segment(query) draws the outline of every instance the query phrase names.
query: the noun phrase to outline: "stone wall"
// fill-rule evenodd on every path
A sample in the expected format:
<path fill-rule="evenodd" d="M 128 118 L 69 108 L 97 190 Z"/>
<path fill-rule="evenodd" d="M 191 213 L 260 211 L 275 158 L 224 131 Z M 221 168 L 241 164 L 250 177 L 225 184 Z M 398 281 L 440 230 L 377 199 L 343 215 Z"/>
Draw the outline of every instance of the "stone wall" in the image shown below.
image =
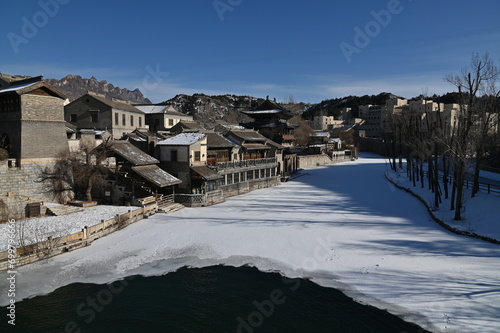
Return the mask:
<path fill-rule="evenodd" d="M 14 162 L 12 163 L 10 168 L 8 161 L 0 161 L 0 195 L 5 195 L 9 192 L 17 196 L 23 196 L 32 200 L 54 201 L 54 196 L 47 192 L 47 188 L 46 184 L 40 182 L 40 176 L 43 170 L 47 167 L 51 168 L 54 164 L 54 160 L 44 160 L 37 163 L 23 163 L 20 167 L 16 167 Z"/>
<path fill-rule="evenodd" d="M 224 193 L 224 197 L 229 197 L 238 195 L 259 189 L 264 188 L 280 185 L 280 181 L 279 178 L 275 176 L 275 177 L 262 178 L 258 179 L 254 179 L 246 181 L 228 185 L 220 186 Z"/>
<path fill-rule="evenodd" d="M 298 159 L 299 160 L 298 165 L 299 168 L 310 168 L 322 165 L 334 164 L 349 161 L 352 157 L 341 155 L 336 158 L 332 159 L 327 155 L 313 155 L 299 156 Z"/>

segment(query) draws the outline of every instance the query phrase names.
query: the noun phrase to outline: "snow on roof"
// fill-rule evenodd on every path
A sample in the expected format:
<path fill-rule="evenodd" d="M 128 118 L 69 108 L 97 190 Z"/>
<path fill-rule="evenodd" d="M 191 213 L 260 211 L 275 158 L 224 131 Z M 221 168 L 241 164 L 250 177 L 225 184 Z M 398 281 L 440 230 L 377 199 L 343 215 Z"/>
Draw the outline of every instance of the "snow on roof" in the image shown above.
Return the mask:
<path fill-rule="evenodd" d="M 163 113 L 167 106 L 163 105 L 136 105 L 135 107 L 141 111 L 147 114 L 159 113 Z"/>
<path fill-rule="evenodd" d="M 148 141 L 146 139 L 141 137 L 135 133 L 128 133 L 127 136 L 129 139 L 137 142 L 144 142 Z"/>
<path fill-rule="evenodd" d="M 280 113 L 284 111 L 280 109 L 273 109 L 271 110 L 257 110 L 243 111 L 243 113 L 248 114 L 265 114 Z"/>
<path fill-rule="evenodd" d="M 40 82 L 31 82 L 33 83 L 28 83 L 15 86 L 12 86 L 8 88 L 1 90 L 0 89 L 0 94 L 3 93 L 11 92 L 20 90 L 34 85 Z"/>
<path fill-rule="evenodd" d="M 311 135 L 309 136 L 320 137 L 327 137 L 329 134 L 329 132 L 314 132 L 309 134 Z"/>
<path fill-rule="evenodd" d="M 166 139 L 158 142 L 158 145 L 190 145 L 205 138 L 206 135 L 204 133 L 194 132 L 183 132 L 171 138 Z"/>

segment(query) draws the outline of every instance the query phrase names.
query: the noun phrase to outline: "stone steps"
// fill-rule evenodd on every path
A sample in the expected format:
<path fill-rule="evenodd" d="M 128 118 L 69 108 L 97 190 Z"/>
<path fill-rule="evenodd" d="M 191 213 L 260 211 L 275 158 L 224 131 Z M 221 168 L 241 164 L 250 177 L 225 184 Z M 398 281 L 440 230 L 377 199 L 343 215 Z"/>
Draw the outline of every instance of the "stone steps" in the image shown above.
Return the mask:
<path fill-rule="evenodd" d="M 165 205 L 159 206 L 158 211 L 158 212 L 162 213 L 166 213 L 166 214 L 174 212 L 182 209 L 186 207 L 185 206 L 179 203 L 170 203 Z"/>

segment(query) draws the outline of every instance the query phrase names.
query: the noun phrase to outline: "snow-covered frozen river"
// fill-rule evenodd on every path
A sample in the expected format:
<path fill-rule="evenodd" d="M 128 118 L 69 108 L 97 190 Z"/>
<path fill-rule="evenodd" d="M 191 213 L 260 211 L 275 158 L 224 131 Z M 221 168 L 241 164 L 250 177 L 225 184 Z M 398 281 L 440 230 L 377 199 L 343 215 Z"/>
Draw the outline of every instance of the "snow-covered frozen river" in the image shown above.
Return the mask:
<path fill-rule="evenodd" d="M 390 186 L 384 177 L 386 160 L 372 155 L 365 155 L 357 161 L 303 171 L 304 175 L 280 186 L 256 191 L 229 199 L 219 205 L 202 208 L 187 208 L 169 215 L 158 214 L 99 240 L 88 247 L 18 269 L 17 299 L 50 292 L 60 286 L 76 282 L 104 283 L 135 274 L 161 275 L 187 265 L 199 267 L 221 263 L 237 266 L 250 263 L 263 271 L 279 271 L 290 277 L 308 277 L 318 284 L 339 289 L 356 299 L 389 311 L 432 331 L 459 332 L 500 332 L 500 246 L 450 233 L 431 220 L 422 204 L 413 197 Z M 7 304 L 6 292 L 1 292 L 0 305 Z"/>

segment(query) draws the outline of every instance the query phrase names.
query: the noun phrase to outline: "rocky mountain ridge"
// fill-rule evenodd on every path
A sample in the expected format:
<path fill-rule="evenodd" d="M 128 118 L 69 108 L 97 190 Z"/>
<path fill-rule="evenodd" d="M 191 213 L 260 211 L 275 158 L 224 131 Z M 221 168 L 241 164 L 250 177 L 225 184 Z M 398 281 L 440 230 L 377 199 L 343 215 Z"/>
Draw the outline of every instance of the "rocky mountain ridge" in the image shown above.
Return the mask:
<path fill-rule="evenodd" d="M 89 91 L 102 94 L 111 99 L 112 98 L 144 104 L 152 102 L 149 99 L 145 97 L 139 89 L 132 90 L 132 91 L 126 88 L 119 88 L 104 80 L 100 81 L 93 76 L 90 79 L 82 77 L 78 75 L 68 75 L 59 80 L 55 79 L 45 79 L 45 81 L 68 96 L 70 101 L 75 100 Z"/>

